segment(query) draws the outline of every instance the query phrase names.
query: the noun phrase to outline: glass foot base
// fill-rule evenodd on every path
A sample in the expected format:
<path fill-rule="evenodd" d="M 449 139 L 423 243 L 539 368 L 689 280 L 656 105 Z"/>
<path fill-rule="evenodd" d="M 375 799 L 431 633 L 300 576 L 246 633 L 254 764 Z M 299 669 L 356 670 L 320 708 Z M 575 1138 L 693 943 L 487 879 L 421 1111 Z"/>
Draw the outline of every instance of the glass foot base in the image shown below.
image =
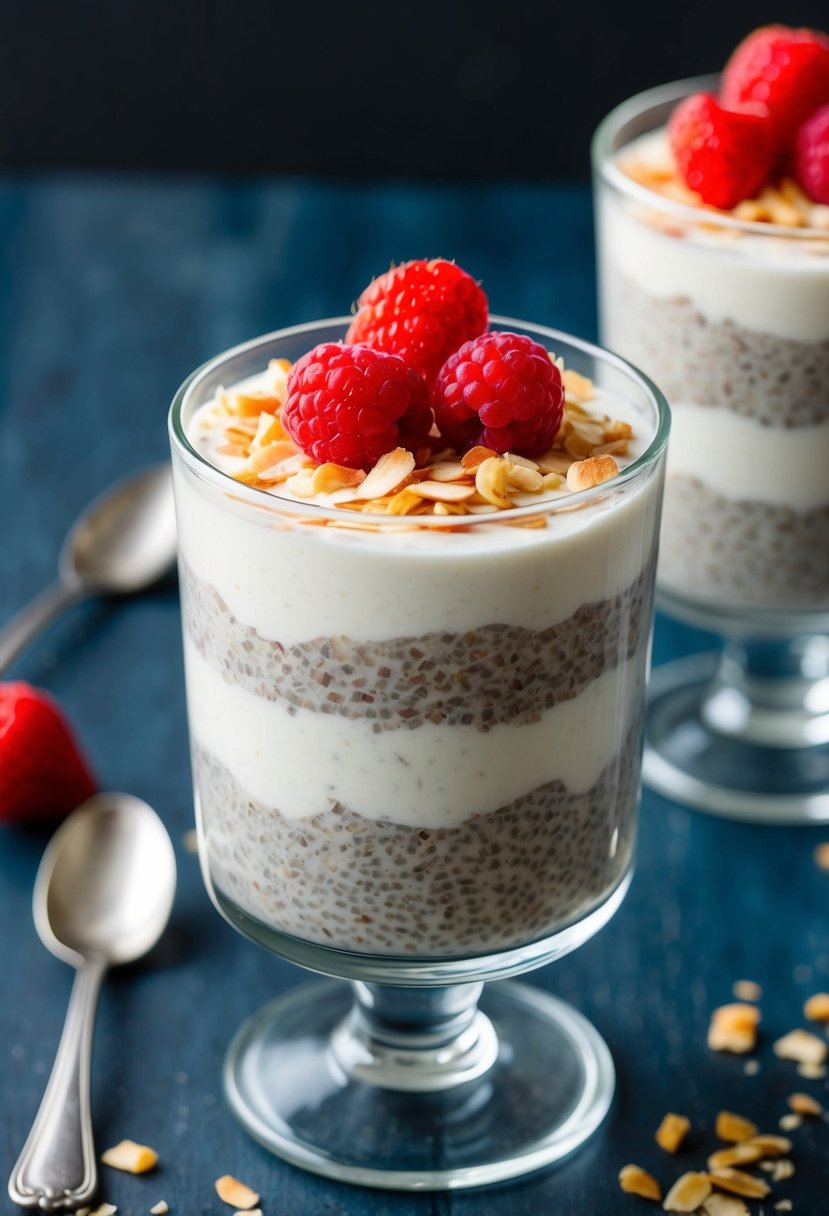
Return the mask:
<path fill-rule="evenodd" d="M 468 1059 L 480 1062 L 465 1074 L 456 1053 L 447 1066 L 463 1079 L 446 1089 L 429 1084 L 427 1090 L 399 1073 L 406 1053 L 397 1053 L 397 1072 L 389 1072 L 377 1058 L 360 1050 L 360 1037 L 350 1034 L 354 1012 L 352 990 L 342 982 L 327 981 L 302 987 L 266 1005 L 240 1029 L 225 1059 L 225 1091 L 234 1112 L 253 1137 L 281 1158 L 317 1174 L 360 1185 L 405 1190 L 442 1190 L 483 1185 L 516 1177 L 567 1157 L 593 1133 L 608 1111 L 616 1082 L 612 1060 L 605 1042 L 583 1016 L 560 1000 L 529 986 L 505 980 L 485 987 L 476 1017 L 478 1044 L 467 1044 Z M 429 1069 L 440 1065 L 440 1052 L 428 1051 Z"/>
<path fill-rule="evenodd" d="M 722 662 L 718 654 L 691 656 L 653 669 L 649 690 L 642 781 L 659 794 L 699 810 L 729 818 L 768 824 L 812 824 L 829 821 L 829 748 L 821 738 L 814 746 L 794 746 L 785 729 L 795 714 L 744 712 L 744 702 L 730 687 L 718 688 L 716 681 Z M 774 736 L 777 746 L 766 741 Z"/>

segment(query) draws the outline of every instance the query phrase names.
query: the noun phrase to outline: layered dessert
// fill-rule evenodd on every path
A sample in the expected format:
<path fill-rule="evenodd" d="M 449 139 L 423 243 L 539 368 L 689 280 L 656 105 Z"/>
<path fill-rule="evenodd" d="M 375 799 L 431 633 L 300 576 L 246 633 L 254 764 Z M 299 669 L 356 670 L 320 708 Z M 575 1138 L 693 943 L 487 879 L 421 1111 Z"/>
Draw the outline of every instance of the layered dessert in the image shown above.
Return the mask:
<path fill-rule="evenodd" d="M 188 705 L 203 857 L 220 899 L 278 932 L 338 949 L 379 954 L 444 957 L 498 951 L 546 937 L 604 903 L 630 868 L 638 797 L 642 717 L 661 484 L 661 462 L 644 458 L 658 425 L 653 405 L 596 387 L 525 333 L 492 332 L 476 295 L 463 316 L 474 336 L 442 325 L 444 351 L 431 340 L 429 285 L 416 281 L 425 264 L 455 278 L 464 272 L 439 262 L 396 268 L 415 278 L 417 315 L 386 339 L 381 324 L 367 325 L 362 305 L 345 342 L 325 342 L 292 363 L 264 355 L 279 352 L 279 335 L 264 346 L 262 371 L 195 401 L 185 424 L 191 451 L 221 476 L 206 479 L 181 465 L 176 468 Z M 455 290 L 447 316 L 459 315 Z"/>
<path fill-rule="evenodd" d="M 722 78 L 719 96 L 695 91 L 677 103 L 634 101 L 619 111 L 618 138 L 601 168 L 597 202 L 600 240 L 600 291 L 603 341 L 649 373 L 668 396 L 673 415 L 659 570 L 660 587 L 681 600 L 712 609 L 809 613 L 829 610 L 829 101 L 829 40 L 820 35 L 775 27 L 755 33 L 735 52 Z"/>

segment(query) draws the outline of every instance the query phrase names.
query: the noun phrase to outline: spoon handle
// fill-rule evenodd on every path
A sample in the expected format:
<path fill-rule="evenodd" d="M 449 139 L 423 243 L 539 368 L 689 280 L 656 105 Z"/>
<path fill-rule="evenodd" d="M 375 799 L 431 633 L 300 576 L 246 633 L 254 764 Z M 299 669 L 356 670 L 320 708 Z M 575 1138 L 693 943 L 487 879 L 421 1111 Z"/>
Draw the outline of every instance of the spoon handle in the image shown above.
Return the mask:
<path fill-rule="evenodd" d="M 101 960 L 87 960 L 79 968 L 73 986 L 63 1031 L 50 1078 L 31 1132 L 9 1179 L 9 1195 L 15 1203 L 49 1213 L 71 1211 L 89 1202 L 98 1187 L 90 1104 L 90 1075 L 92 1036 L 97 998 L 105 967 Z"/>
<path fill-rule="evenodd" d="M 61 580 L 44 589 L 26 606 L 17 613 L 0 631 L 0 675 L 4 672 L 14 659 L 52 619 L 83 595 L 81 583 Z"/>

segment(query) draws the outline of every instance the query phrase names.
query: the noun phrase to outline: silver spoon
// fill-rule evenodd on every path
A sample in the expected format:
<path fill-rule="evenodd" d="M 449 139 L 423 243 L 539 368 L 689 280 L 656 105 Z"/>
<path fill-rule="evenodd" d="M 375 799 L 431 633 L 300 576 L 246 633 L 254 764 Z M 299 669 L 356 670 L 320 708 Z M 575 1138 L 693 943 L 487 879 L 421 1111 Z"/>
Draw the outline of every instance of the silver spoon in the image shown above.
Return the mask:
<path fill-rule="evenodd" d="M 176 531 L 170 465 L 162 464 L 143 469 L 110 487 L 85 510 L 70 530 L 61 548 L 58 581 L 43 591 L 0 630 L 0 674 L 4 671 L 20 651 L 59 613 L 74 602 L 93 594 L 128 594 L 144 589 L 162 576 L 175 559 Z"/>
<path fill-rule="evenodd" d="M 147 804 L 127 794 L 108 793 L 95 795 L 75 811 L 58 830 L 45 851 L 36 878 L 33 902 L 34 921 L 40 938 L 52 952 L 77 969 L 63 1032 L 48 1084 L 31 1132 L 8 1182 L 9 1195 L 15 1203 L 47 1212 L 73 1211 L 93 1198 L 98 1183 L 90 1109 L 90 1062 L 95 1009 L 101 980 L 108 967 L 134 961 L 152 948 L 165 928 L 172 906 L 176 880 L 174 852 L 170 838 L 159 817 Z"/>

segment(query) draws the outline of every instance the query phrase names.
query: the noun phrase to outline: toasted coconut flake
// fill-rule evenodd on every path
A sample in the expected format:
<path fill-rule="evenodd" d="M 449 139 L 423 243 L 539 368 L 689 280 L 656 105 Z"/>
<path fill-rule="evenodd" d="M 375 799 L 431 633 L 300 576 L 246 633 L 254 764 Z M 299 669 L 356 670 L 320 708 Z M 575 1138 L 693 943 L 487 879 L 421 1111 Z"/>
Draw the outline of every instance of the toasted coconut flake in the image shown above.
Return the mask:
<path fill-rule="evenodd" d="M 270 468 L 289 458 L 297 455 L 297 449 L 292 442 L 285 440 L 267 444 L 252 453 L 245 467 L 244 472 L 257 475 L 262 471 Z"/>
<path fill-rule="evenodd" d="M 543 485 L 543 477 L 537 468 L 530 468 L 523 464 L 519 464 L 507 459 L 507 481 L 509 485 L 525 492 L 532 493 L 540 491 Z"/>
<path fill-rule="evenodd" d="M 628 441 L 624 439 L 618 439 L 598 445 L 593 450 L 593 455 L 597 456 L 601 455 L 622 456 L 628 455 L 629 449 Z"/>
<path fill-rule="evenodd" d="M 711 1171 L 708 1175 L 712 1183 L 721 1189 L 748 1198 L 763 1198 L 769 1194 L 770 1188 L 767 1182 L 743 1171 L 732 1168 L 723 1168 Z"/>
<path fill-rule="evenodd" d="M 628 1164 L 621 1169 L 618 1176 L 618 1180 L 622 1191 L 644 1198 L 659 1201 L 662 1197 L 661 1187 L 655 1178 L 636 1164 Z"/>
<path fill-rule="evenodd" d="M 824 1106 L 809 1094 L 797 1092 L 790 1095 L 787 1099 L 787 1103 L 792 1111 L 800 1115 L 814 1117 L 821 1117 L 824 1112 Z"/>
<path fill-rule="evenodd" d="M 104 1202 L 93 1209 L 85 1209 L 89 1216 L 115 1216 L 118 1210 L 117 1206 L 109 1203 Z"/>
<path fill-rule="evenodd" d="M 804 1117 L 798 1113 L 792 1112 L 781 1117 L 779 1124 L 782 1131 L 791 1131 L 795 1130 L 801 1126 Z"/>
<path fill-rule="evenodd" d="M 228 395 L 230 408 L 232 413 L 241 417 L 257 417 L 263 413 L 274 413 L 281 408 L 282 402 L 281 397 L 266 389 L 253 391 L 237 392 Z"/>
<path fill-rule="evenodd" d="M 359 486 L 366 478 L 365 472 L 360 469 L 355 469 L 329 462 L 325 462 L 313 471 L 312 484 L 315 494 L 336 492 L 335 491 Z"/>
<path fill-rule="evenodd" d="M 419 508 L 423 501 L 417 494 L 413 493 L 411 488 L 407 487 L 390 498 L 387 503 L 386 510 L 388 514 L 395 515 L 406 515 Z"/>
<path fill-rule="evenodd" d="M 381 456 L 360 486 L 360 498 L 367 500 L 381 498 L 394 493 L 411 474 L 415 468 L 415 456 L 405 448 L 399 447 Z"/>
<path fill-rule="evenodd" d="M 216 454 L 241 458 L 246 458 L 250 452 L 247 444 L 243 444 L 231 442 L 217 447 L 215 449 Z"/>
<path fill-rule="evenodd" d="M 800 1063 L 824 1064 L 829 1052 L 829 1046 L 826 1042 L 810 1032 L 800 1029 L 795 1029 L 776 1041 L 773 1045 L 774 1052 L 781 1059 L 790 1060 Z"/>
<path fill-rule="evenodd" d="M 774 1208 L 775 1211 L 786 1213 L 794 1211 L 792 1199 L 784 1198 L 775 1203 Z"/>
<path fill-rule="evenodd" d="M 461 457 L 461 463 L 464 469 L 468 473 L 475 473 L 480 466 L 484 461 L 498 456 L 498 453 L 486 447 L 480 446 L 475 446 Z"/>
<path fill-rule="evenodd" d="M 255 451 L 273 442 L 286 441 L 288 437 L 278 416 L 264 413 L 259 417 L 257 429 L 252 442 L 252 447 Z"/>
<path fill-rule="evenodd" d="M 686 1137 L 690 1129 L 690 1121 L 687 1117 L 668 1112 L 663 1118 L 655 1134 L 656 1143 L 666 1151 L 672 1153 L 676 1152 Z"/>
<path fill-rule="evenodd" d="M 169 1206 L 166 1201 L 162 1200 L 151 1207 L 150 1212 L 152 1216 L 166 1216 L 169 1212 Z"/>
<path fill-rule="evenodd" d="M 307 499 L 314 497 L 315 493 L 313 484 L 314 470 L 307 468 L 303 468 L 288 478 L 285 483 L 287 489 L 298 498 Z"/>
<path fill-rule="evenodd" d="M 618 474 L 619 469 L 614 457 L 607 455 L 591 457 L 578 461 L 571 465 L 567 473 L 567 487 L 576 492 L 591 488 L 611 479 Z"/>
<path fill-rule="evenodd" d="M 710 1050 L 725 1051 L 737 1054 L 747 1054 L 754 1050 L 757 1042 L 757 1027 L 760 1017 L 760 1011 L 754 1006 L 742 1003 L 734 1003 L 718 1007 L 712 1012 L 707 1041 Z"/>
<path fill-rule="evenodd" d="M 767 1133 L 763 1133 L 751 1138 L 749 1143 L 760 1148 L 763 1158 L 778 1158 L 790 1152 L 792 1148 L 792 1141 L 786 1137 Z"/>
<path fill-rule="evenodd" d="M 299 471 L 304 469 L 308 470 L 312 469 L 311 462 L 300 452 L 279 462 L 271 467 L 264 469 L 256 476 L 256 480 L 273 484 L 285 481 Z"/>
<path fill-rule="evenodd" d="M 759 1146 L 748 1143 L 739 1143 L 728 1148 L 716 1151 L 708 1158 L 707 1163 L 709 1170 L 752 1164 L 760 1160 L 762 1156 L 762 1152 Z"/>
<path fill-rule="evenodd" d="M 442 461 L 431 465 L 427 470 L 429 478 L 434 481 L 445 482 L 454 482 L 464 479 L 467 475 L 467 471 L 461 463 L 456 461 Z"/>
<path fill-rule="evenodd" d="M 818 845 L 814 852 L 814 859 L 817 866 L 824 870 L 829 871 L 829 840 Z"/>
<path fill-rule="evenodd" d="M 793 1162 L 787 1159 L 782 1159 L 775 1162 L 772 1169 L 771 1177 L 774 1182 L 786 1180 L 794 1176 L 795 1172 L 795 1168 Z"/>
<path fill-rule="evenodd" d="M 666 1212 L 688 1213 L 696 1211 L 708 1198 L 712 1190 L 711 1182 L 706 1174 L 701 1172 L 689 1171 L 682 1175 L 675 1183 L 664 1199 L 663 1208 Z"/>
<path fill-rule="evenodd" d="M 256 1207 L 260 1200 L 259 1194 L 240 1181 L 229 1175 L 225 1175 L 216 1180 L 215 1185 L 216 1193 L 223 1202 L 234 1208 L 244 1211 L 248 1211 Z"/>
<path fill-rule="evenodd" d="M 706 1201 L 702 1209 L 705 1216 L 750 1216 L 749 1210 L 740 1198 L 730 1195 L 714 1192 Z"/>
<path fill-rule="evenodd" d="M 595 396 L 595 388 L 592 380 L 582 375 L 573 369 L 565 369 L 562 374 L 562 379 L 567 399 L 580 403 L 592 400 Z"/>
<path fill-rule="evenodd" d="M 104 1164 L 116 1169 L 134 1174 L 141 1174 L 154 1168 L 158 1160 L 158 1153 L 150 1147 L 135 1142 L 129 1139 L 124 1139 L 118 1144 L 102 1153 L 101 1160 Z"/>
<path fill-rule="evenodd" d="M 557 449 L 551 449 L 549 452 L 538 458 L 537 463 L 540 471 L 544 474 L 555 472 L 565 477 L 573 461 L 573 459 Z"/>
<path fill-rule="evenodd" d="M 743 1117 L 728 1111 L 721 1111 L 717 1114 L 715 1126 L 715 1133 L 719 1139 L 729 1142 L 736 1143 L 746 1141 L 757 1135 L 758 1129 L 754 1123 Z"/>
<path fill-rule="evenodd" d="M 806 1018 L 813 1021 L 824 1022 L 829 1023 L 829 993 L 816 993 L 808 999 L 805 1003 L 803 1012 Z"/>
<path fill-rule="evenodd" d="M 411 484 L 407 489 L 417 497 L 443 503 L 454 502 L 462 502 L 472 497 L 475 493 L 475 487 L 466 485 L 428 480 Z"/>
<path fill-rule="evenodd" d="M 753 981 L 749 980 L 739 980 L 734 983 L 732 990 L 733 994 L 738 1001 L 745 1002 L 759 1002 L 762 996 L 762 989 L 760 985 Z"/>

